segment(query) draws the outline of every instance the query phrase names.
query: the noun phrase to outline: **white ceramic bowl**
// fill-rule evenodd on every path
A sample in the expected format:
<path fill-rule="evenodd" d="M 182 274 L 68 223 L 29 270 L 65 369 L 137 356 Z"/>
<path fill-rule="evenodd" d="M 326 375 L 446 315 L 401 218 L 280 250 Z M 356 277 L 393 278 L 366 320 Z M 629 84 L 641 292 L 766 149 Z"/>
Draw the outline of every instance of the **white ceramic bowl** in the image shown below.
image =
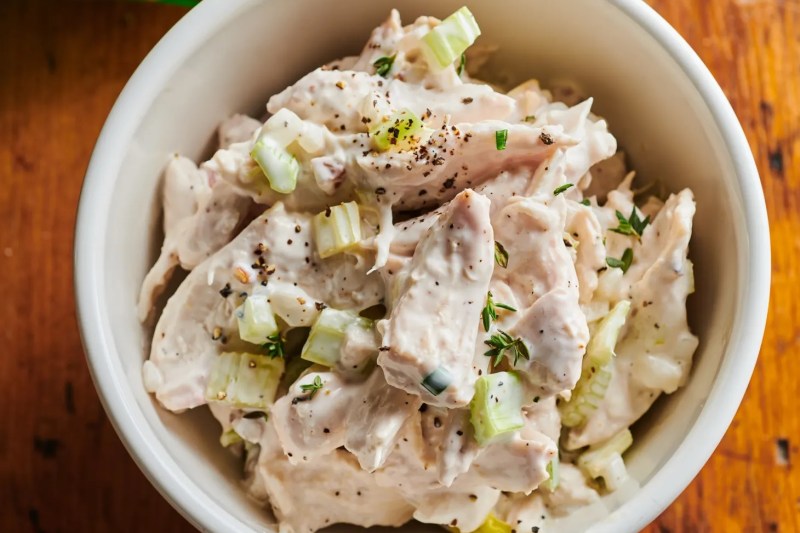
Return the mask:
<path fill-rule="evenodd" d="M 271 531 L 266 514 L 248 502 L 238 485 L 239 469 L 217 443 L 218 430 L 208 414 L 199 411 L 178 416 L 161 411 L 144 390 L 139 372 L 150 340 L 135 316 L 137 290 L 158 249 L 158 179 L 169 153 L 178 152 L 197 159 L 208 154 L 217 124 L 234 111 L 260 114 L 268 97 L 324 61 L 359 50 L 370 32 L 396 4 L 406 22 L 421 14 L 448 15 L 464 1 L 310 0 L 205 0 L 174 27 L 150 53 L 125 87 L 102 130 L 84 182 L 76 231 L 75 258 L 78 312 L 88 360 L 98 392 L 121 439 L 149 479 L 184 516 L 201 529 L 215 531 Z M 629 470 L 642 486 L 638 492 L 607 501 L 611 513 L 593 525 L 592 531 L 637 531 L 672 502 L 699 471 L 724 434 L 740 402 L 756 361 L 767 313 L 770 272 L 769 232 L 762 190 L 748 144 L 726 97 L 694 52 L 670 26 L 640 0 L 507 0 L 496 2 L 474 0 L 469 4 L 483 29 L 482 42 L 500 45 L 494 66 L 519 80 L 534 76 L 544 81 L 560 78 L 574 79 L 594 97 L 597 112 L 605 116 L 641 177 L 664 182 L 671 191 L 690 185 L 699 203 L 690 253 L 695 263 L 697 293 L 690 298 L 690 323 L 701 340 L 689 386 L 659 404 L 637 428 L 635 445 L 628 457 Z M 578 515 L 574 528 L 581 531 L 590 525 Z"/>

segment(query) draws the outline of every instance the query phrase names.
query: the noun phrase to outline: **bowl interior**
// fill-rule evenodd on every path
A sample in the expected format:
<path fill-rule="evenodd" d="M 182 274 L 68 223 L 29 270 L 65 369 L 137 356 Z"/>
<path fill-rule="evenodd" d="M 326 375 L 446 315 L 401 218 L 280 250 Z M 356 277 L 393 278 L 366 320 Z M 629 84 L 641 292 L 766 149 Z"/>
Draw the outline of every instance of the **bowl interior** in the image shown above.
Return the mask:
<path fill-rule="evenodd" d="M 396 3 L 380 0 L 237 2 L 233 8 L 231 2 L 208 0 L 189 16 L 198 19 L 213 10 L 221 14 L 215 29 L 202 33 L 183 47 L 181 63 L 161 62 L 166 83 L 143 102 L 141 110 L 128 116 L 133 137 L 121 146 L 115 171 L 105 177 L 113 189 L 107 214 L 96 222 L 104 228 L 98 247 L 102 251 L 101 306 L 108 318 L 109 348 L 105 354 L 90 353 L 90 359 L 111 358 L 121 372 L 117 387 L 135 400 L 127 408 L 145 421 L 167 463 L 177 464 L 192 488 L 206 494 L 244 524 L 264 532 L 270 517 L 241 496 L 238 465 L 217 443 L 218 431 L 212 418 L 203 410 L 178 416 L 163 412 L 143 390 L 140 369 L 148 350 L 149 334 L 137 321 L 134 306 L 140 284 L 160 245 L 158 185 L 162 168 L 170 153 L 178 152 L 197 159 L 208 154 L 218 122 L 235 111 L 261 115 L 267 98 L 323 62 L 359 51 L 373 27 L 380 23 Z M 661 181 L 670 192 L 691 186 L 699 203 L 690 254 L 695 264 L 697 292 L 690 299 L 690 324 L 701 340 L 689 386 L 661 402 L 637 429 L 635 445 L 628 460 L 630 472 L 644 486 L 675 452 L 700 413 L 719 370 L 731 362 L 722 359 L 742 305 L 743 259 L 748 253 L 741 194 L 723 136 L 690 79 L 658 42 L 612 2 L 525 0 L 469 3 L 483 30 L 482 42 L 499 46 L 489 68 L 518 81 L 534 77 L 546 84 L 558 79 L 570 79 L 595 98 L 595 112 L 606 117 L 642 181 Z M 444 16 L 461 6 L 461 2 L 406 0 L 400 4 L 404 22 L 423 14 Z M 653 518 L 654 510 L 615 512 L 604 520 L 627 528 Z M 608 498 L 609 510 L 617 509 L 631 494 Z M 575 516 L 573 526 L 584 530 L 588 517 Z M 160 48 L 157 54 L 167 54 L 182 46 L 173 39 L 170 49 Z"/>

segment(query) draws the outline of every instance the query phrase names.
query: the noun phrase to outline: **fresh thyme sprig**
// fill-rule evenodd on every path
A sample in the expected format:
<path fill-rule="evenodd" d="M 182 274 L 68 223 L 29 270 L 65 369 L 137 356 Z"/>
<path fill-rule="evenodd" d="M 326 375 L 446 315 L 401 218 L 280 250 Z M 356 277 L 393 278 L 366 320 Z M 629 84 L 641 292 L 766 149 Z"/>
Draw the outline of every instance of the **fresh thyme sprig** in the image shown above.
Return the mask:
<path fill-rule="evenodd" d="M 507 304 L 494 302 L 492 293 L 489 291 L 487 294 L 486 304 L 481 313 L 484 330 L 488 332 L 491 326 L 491 322 L 497 320 L 497 316 L 496 307 L 507 310 L 515 313 L 518 310 Z"/>
<path fill-rule="evenodd" d="M 268 341 L 260 346 L 267 350 L 267 354 L 273 359 L 278 357 L 283 358 L 285 353 L 284 339 L 280 335 L 280 333 L 275 333 L 267 337 Z"/>
<path fill-rule="evenodd" d="M 303 392 L 309 392 L 309 399 L 313 398 L 316 393 L 325 385 L 319 375 L 316 375 L 312 383 L 306 384 L 301 384 L 300 387 Z"/>
<path fill-rule="evenodd" d="M 489 340 L 485 340 L 484 343 L 492 348 L 483 354 L 493 358 L 492 366 L 497 366 L 502 360 L 503 355 L 508 351 L 513 355 L 514 359 L 513 364 L 516 365 L 520 357 L 530 361 L 530 355 L 527 347 L 519 337 L 515 339 L 500 329 L 496 334 L 492 335 Z"/>
<path fill-rule="evenodd" d="M 610 230 L 611 231 L 624 235 L 641 237 L 644 230 L 650 221 L 650 217 L 648 216 L 643 220 L 638 217 L 635 206 L 632 210 L 630 217 L 626 218 L 620 211 L 614 211 L 619 222 L 619 226 Z"/>

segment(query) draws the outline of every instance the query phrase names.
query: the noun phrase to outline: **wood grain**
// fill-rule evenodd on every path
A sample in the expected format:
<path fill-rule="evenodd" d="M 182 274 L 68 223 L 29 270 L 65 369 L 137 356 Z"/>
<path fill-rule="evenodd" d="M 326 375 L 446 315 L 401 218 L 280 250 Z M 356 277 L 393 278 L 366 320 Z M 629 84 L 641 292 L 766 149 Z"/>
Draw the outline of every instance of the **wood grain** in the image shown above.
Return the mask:
<path fill-rule="evenodd" d="M 191 527 L 160 497 L 134 465 L 111 428 L 91 384 L 77 333 L 72 288 L 71 248 L 75 211 L 81 182 L 95 139 L 117 94 L 141 59 L 186 8 L 119 2 L 32 2 L 0 0 L 0 273 L 3 282 L 0 303 L 0 337 L 5 348 L 0 359 L 0 531 L 66 532 L 191 531 Z M 773 290 L 767 334 L 751 386 L 734 422 L 712 459 L 682 496 L 646 531 L 650 532 L 743 531 L 800 531 L 800 479 L 797 466 L 800 449 L 800 415 L 796 406 L 797 381 L 800 376 L 800 96 L 800 2 L 785 0 L 650 0 L 651 4 L 685 36 L 717 77 L 741 119 L 758 162 L 767 199 L 773 242 Z M 788 462 L 777 453 L 779 439 L 786 439 Z"/>

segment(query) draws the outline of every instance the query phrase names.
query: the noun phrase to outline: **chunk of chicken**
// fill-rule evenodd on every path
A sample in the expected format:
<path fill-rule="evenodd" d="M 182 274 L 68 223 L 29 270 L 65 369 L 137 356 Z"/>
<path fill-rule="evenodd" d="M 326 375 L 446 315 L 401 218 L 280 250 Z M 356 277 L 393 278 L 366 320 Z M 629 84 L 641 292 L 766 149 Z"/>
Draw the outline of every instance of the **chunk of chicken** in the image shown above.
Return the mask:
<path fill-rule="evenodd" d="M 505 246 L 509 257 L 507 269 L 496 269 L 495 277 L 509 286 L 521 308 L 513 317 L 515 321 L 508 331 L 512 336 L 521 338 L 529 347 L 530 360 L 520 359 L 516 366 L 524 371 L 523 375 L 543 394 L 553 394 L 574 387 L 580 374 L 582 357 L 589 337 L 588 327 L 579 305 L 579 292 L 576 272 L 563 240 L 566 200 L 557 196 L 549 205 L 529 198 L 511 202 L 496 215 L 497 241 Z"/>
<path fill-rule="evenodd" d="M 471 190 L 465 190 L 452 201 L 417 247 L 404 280 L 402 288 L 388 320 L 382 323 L 384 343 L 377 361 L 383 369 L 389 384 L 421 396 L 426 403 L 451 407 L 466 406 L 473 394 L 475 377 L 471 367 L 472 351 L 477 333 L 477 325 L 493 269 L 494 237 L 489 218 L 489 200 Z M 445 374 L 450 382 L 440 394 L 432 394 L 422 382 L 435 371 Z"/>
<path fill-rule="evenodd" d="M 606 395 L 600 405 L 583 426 L 571 430 L 567 440 L 567 447 L 574 449 L 605 440 L 635 422 L 652 404 L 662 392 L 671 393 L 684 383 L 689 373 L 692 357 L 699 340 L 689 332 L 686 315 L 686 298 L 694 289 L 692 265 L 687 256 L 695 205 L 691 192 L 685 190 L 668 198 L 664 207 L 652 224 L 645 229 L 641 242 L 634 250 L 636 269 L 632 266 L 624 276 L 624 283 L 631 283 L 630 296 L 632 303 L 625 329 L 617 344 L 612 376 Z"/>
<path fill-rule="evenodd" d="M 380 467 L 394 447 L 401 429 L 406 421 L 418 408 L 421 402 L 419 398 L 387 385 L 380 369 L 375 369 L 365 382 L 347 382 L 333 372 L 311 373 L 298 380 L 285 395 L 273 405 L 271 412 L 280 441 L 292 464 L 311 461 L 343 446 L 357 457 L 362 468 L 370 473 Z M 311 397 L 308 392 L 302 391 L 302 385 L 311 383 L 316 376 L 320 377 L 325 386 Z"/>
<path fill-rule="evenodd" d="M 295 464 L 291 464 L 276 441 L 273 424 L 268 424 L 270 429 L 264 437 L 258 465 L 259 473 L 278 521 L 280 533 L 313 533 L 322 528 L 338 523 L 345 523 L 368 527 L 375 525 L 399 526 L 411 519 L 414 508 L 407 503 L 400 492 L 389 487 L 378 486 L 373 476 L 362 469 L 352 455 L 342 450 L 337 450 L 323 457 Z"/>
<path fill-rule="evenodd" d="M 145 365 L 148 387 L 168 410 L 177 411 L 205 404 L 204 392 L 210 368 L 216 355 L 232 348 L 222 340 L 236 341 L 237 327 L 233 311 L 240 303 L 239 293 L 268 292 L 269 288 L 262 285 L 268 275 L 270 280 L 296 284 L 314 299 L 340 309 L 363 309 L 379 303 L 382 295 L 382 282 L 377 275 L 367 276 L 365 267 L 352 256 L 341 255 L 322 260 L 316 256 L 309 215 L 286 212 L 282 204 L 278 204 L 257 218 L 230 243 L 191 272 L 168 302 L 156 327 L 149 361 Z M 238 346 L 244 350 L 256 349 L 251 345 Z"/>
<path fill-rule="evenodd" d="M 190 159 L 176 155 L 168 164 L 165 173 L 163 196 L 164 212 L 164 240 L 159 258 L 146 276 L 140 291 L 138 310 L 140 320 L 147 321 L 153 311 L 155 301 L 164 289 L 177 266 L 190 270 L 228 242 L 245 215 L 250 200 L 238 196 L 228 185 L 217 180 L 214 174 L 198 168 Z"/>

